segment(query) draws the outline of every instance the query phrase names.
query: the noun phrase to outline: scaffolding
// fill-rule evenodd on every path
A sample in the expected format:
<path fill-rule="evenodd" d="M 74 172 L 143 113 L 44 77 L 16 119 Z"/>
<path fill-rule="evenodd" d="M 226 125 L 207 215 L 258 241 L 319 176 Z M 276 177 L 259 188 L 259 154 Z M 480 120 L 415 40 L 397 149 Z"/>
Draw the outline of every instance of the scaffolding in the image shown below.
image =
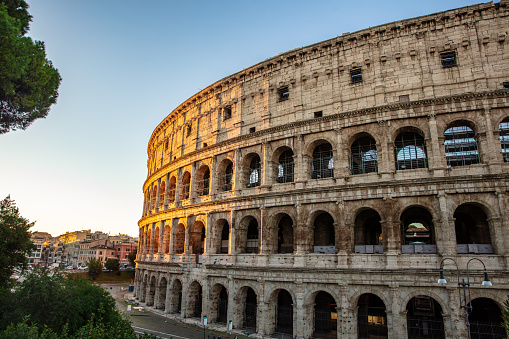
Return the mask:
<path fill-rule="evenodd" d="M 375 140 L 369 137 L 365 137 L 357 140 L 352 144 L 350 158 L 350 166 L 352 175 L 369 173 L 374 172 L 378 172 L 377 150 Z"/>
<path fill-rule="evenodd" d="M 509 120 L 508 122 L 506 118 L 499 126 L 500 134 L 500 139 L 502 151 L 504 162 L 509 162 Z"/>
<path fill-rule="evenodd" d="M 477 164 L 480 162 L 477 144 L 474 131 L 470 128 L 466 126 L 458 126 L 456 127 L 451 127 L 444 132 L 445 140 L 444 142 L 447 162 L 447 167 L 464 166 L 473 164 Z"/>
<path fill-rule="evenodd" d="M 312 164 L 312 176 L 311 174 L 312 179 L 317 179 L 324 178 L 333 177 L 333 171 L 334 167 L 333 158 L 332 146 L 329 144 L 323 144 L 316 147 L 313 153 Z"/>
<path fill-rule="evenodd" d="M 414 132 L 403 132 L 398 135 L 395 142 L 396 170 L 402 170 L 424 168 L 428 167 L 425 142 L 422 136 Z"/>

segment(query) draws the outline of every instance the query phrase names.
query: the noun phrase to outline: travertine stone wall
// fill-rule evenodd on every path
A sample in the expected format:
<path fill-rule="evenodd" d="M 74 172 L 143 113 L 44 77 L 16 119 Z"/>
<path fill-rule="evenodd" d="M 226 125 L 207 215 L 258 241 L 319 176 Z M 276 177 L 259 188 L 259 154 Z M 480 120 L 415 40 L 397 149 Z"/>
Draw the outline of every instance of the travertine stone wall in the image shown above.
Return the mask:
<path fill-rule="evenodd" d="M 148 144 L 148 175 L 143 187 L 145 199 L 141 221 L 135 294 L 142 303 L 187 317 L 208 315 L 215 322 L 223 311 L 236 329 L 252 325 L 258 336 L 284 331 L 297 338 L 316 336 L 315 308 L 324 292 L 336 302 L 337 327 L 332 333 L 340 338 L 360 337 L 360 307 L 366 295 L 375 296 L 384 304 L 384 327 L 388 338 L 407 338 L 409 308 L 416 296 L 431 297 L 441 310 L 444 338 L 466 338 L 466 327 L 455 284 L 436 284 L 442 259 L 454 258 L 463 271 L 472 256 L 483 260 L 494 286 L 471 285 L 472 299 L 491 299 L 500 311 L 509 291 L 509 221 L 507 213 L 508 196 L 509 148 L 503 141 L 509 130 L 509 7 L 506 1 L 471 6 L 374 27 L 284 53 L 225 78 L 192 96 L 169 114 L 155 129 Z M 376 168 L 355 172 L 355 144 L 368 139 L 373 141 L 372 153 L 364 153 L 365 164 Z M 290 293 L 292 304 L 290 329 L 282 328 L 275 311 L 283 303 L 281 290 Z M 411 241 L 410 221 L 424 224 L 428 233 L 419 241 Z M 451 151 L 450 131 L 471 131 L 454 140 L 469 149 Z M 476 283 L 481 281 L 482 264 L 473 261 L 470 274 Z M 248 296 L 256 294 L 255 316 L 249 313 Z M 445 265 L 449 282 L 454 281 L 453 266 Z M 444 64 L 447 53 L 454 57 L 454 65 Z M 330 154 L 317 152 L 326 146 L 331 148 Z M 400 142 L 403 135 L 407 146 L 402 152 Z M 279 159 L 289 153 L 290 164 Z M 224 287 L 228 299 L 220 299 Z M 363 80 L 352 77 L 360 72 Z"/>

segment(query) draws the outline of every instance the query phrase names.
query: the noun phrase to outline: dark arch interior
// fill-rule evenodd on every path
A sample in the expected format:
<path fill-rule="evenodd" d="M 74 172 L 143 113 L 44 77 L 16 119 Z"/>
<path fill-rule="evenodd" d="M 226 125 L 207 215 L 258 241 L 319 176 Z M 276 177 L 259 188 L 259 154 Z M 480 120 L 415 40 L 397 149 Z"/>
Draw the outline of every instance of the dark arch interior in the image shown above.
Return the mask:
<path fill-rule="evenodd" d="M 408 339 L 441 339 L 445 338 L 444 326 L 442 314 L 442 309 L 439 303 L 434 299 L 428 296 L 423 295 L 419 295 L 412 298 L 408 303 L 406 307 L 407 313 L 407 327 Z"/>
<path fill-rule="evenodd" d="M 293 221 L 288 215 L 284 215 L 280 220 L 278 224 L 278 253 L 293 253 Z"/>
<path fill-rule="evenodd" d="M 335 301 L 333 297 L 328 293 L 321 291 L 315 296 L 314 317 L 314 332 L 313 336 L 319 338 L 332 339 L 337 337 L 337 306 Z"/>
<path fill-rule="evenodd" d="M 377 338 L 388 338 L 387 320 L 385 303 L 377 296 L 369 293 L 361 295 L 358 302 L 358 338 L 366 339 Z"/>
<path fill-rule="evenodd" d="M 277 300 L 276 319 L 276 332 L 284 333 L 292 335 L 293 333 L 293 303 L 292 298 L 289 292 L 285 290 L 280 290 L 278 294 Z"/>

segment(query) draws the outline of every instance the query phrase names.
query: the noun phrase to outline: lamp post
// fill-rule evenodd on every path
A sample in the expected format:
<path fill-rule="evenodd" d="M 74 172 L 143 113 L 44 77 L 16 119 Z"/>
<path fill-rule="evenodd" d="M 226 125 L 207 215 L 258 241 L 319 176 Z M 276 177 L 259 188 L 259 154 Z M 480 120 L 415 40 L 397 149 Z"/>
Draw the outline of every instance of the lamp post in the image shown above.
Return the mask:
<path fill-rule="evenodd" d="M 444 276 L 444 263 L 447 259 L 453 261 L 456 266 L 457 274 L 458 289 L 460 304 L 460 308 L 463 308 L 465 315 L 467 328 L 468 338 L 469 339 L 471 338 L 470 331 L 470 324 L 468 316 L 472 309 L 471 302 L 470 286 L 469 271 L 469 265 L 471 261 L 476 260 L 482 263 L 484 270 L 484 279 L 481 284 L 483 286 L 492 286 L 492 284 L 489 280 L 485 265 L 483 261 L 477 258 L 472 258 L 468 261 L 466 266 L 467 280 L 463 279 L 460 282 L 459 272 L 459 268 L 457 263 L 454 259 L 450 258 L 445 258 L 441 261 L 440 268 L 440 277 L 437 283 L 446 284 L 447 282 Z M 468 298 L 467 295 L 467 289 L 468 291 Z"/>

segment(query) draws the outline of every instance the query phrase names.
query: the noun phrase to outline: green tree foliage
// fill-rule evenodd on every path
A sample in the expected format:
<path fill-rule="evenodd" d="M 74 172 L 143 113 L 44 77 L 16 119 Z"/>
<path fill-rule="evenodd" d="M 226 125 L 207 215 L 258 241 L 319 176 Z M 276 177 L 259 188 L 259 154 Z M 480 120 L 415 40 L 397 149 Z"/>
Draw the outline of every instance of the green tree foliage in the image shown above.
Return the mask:
<path fill-rule="evenodd" d="M 35 248 L 30 238 L 32 234 L 28 231 L 34 224 L 21 216 L 15 202 L 8 196 L 0 202 L 0 287 L 6 287 L 12 282 L 11 278 L 14 267 L 26 268 L 27 262 L 27 255 L 32 252 Z"/>
<path fill-rule="evenodd" d="M 105 268 L 110 271 L 113 272 L 119 272 L 120 266 L 119 259 L 117 258 L 108 258 L 105 263 Z"/>
<path fill-rule="evenodd" d="M 97 278 L 102 272 L 102 262 L 98 259 L 91 258 L 87 263 L 88 269 L 88 275 L 93 279 Z"/>
<path fill-rule="evenodd" d="M 509 297 L 504 303 L 505 308 L 503 311 L 503 318 L 504 322 L 502 325 L 508 334 L 509 332 Z"/>
<path fill-rule="evenodd" d="M 71 334 L 75 333 L 90 321 L 100 322 L 107 325 L 113 325 L 123 320 L 116 308 L 115 302 L 108 292 L 99 286 L 91 284 L 88 280 L 83 278 L 79 275 L 68 275 L 43 268 L 34 268 L 26 277 L 22 284 L 12 293 L 4 293 L 0 297 L 0 328 L 5 329 L 10 323 L 22 323 L 25 316 L 29 315 L 28 324 L 35 324 L 41 329 L 44 325 L 56 333 L 60 333 L 64 327 Z"/>
<path fill-rule="evenodd" d="M 128 254 L 128 259 L 129 261 L 131 266 L 135 268 L 136 263 L 135 262 L 137 254 L 137 248 L 136 248 Z"/>
<path fill-rule="evenodd" d="M 29 28 L 31 17 L 27 10 L 28 6 L 25 0 L 0 0 L 0 134 L 19 129 L 25 129 L 36 119 L 46 117 L 51 105 L 55 103 L 58 96 L 58 88 L 61 81 L 61 77 L 50 61 L 46 59 L 45 47 L 42 41 L 34 41 L 29 37 L 25 36 Z"/>

